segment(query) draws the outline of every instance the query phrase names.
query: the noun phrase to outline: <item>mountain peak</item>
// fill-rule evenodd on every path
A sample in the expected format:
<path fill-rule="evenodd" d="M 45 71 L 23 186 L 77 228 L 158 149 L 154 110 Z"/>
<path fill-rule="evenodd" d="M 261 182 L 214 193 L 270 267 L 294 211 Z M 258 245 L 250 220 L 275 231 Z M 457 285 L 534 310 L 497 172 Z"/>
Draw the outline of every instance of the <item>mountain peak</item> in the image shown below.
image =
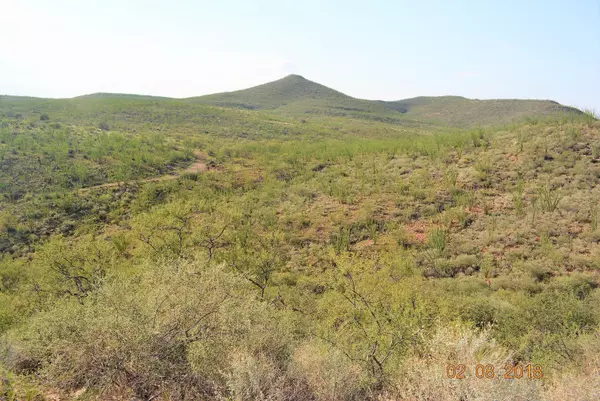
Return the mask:
<path fill-rule="evenodd" d="M 300 75 L 296 74 L 290 74 L 281 79 L 288 80 L 295 80 L 304 81 L 308 81 L 307 79 Z"/>

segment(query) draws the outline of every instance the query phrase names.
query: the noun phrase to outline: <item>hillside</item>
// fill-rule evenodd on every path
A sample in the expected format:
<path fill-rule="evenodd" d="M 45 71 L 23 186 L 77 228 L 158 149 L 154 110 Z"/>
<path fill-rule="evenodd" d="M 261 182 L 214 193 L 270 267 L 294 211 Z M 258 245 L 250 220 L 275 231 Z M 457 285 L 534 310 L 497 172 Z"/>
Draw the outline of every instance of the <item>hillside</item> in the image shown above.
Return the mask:
<path fill-rule="evenodd" d="M 530 399 L 599 399 L 600 307 L 600 122 L 591 113 L 541 114 L 513 124 L 497 125 L 500 120 L 521 111 L 520 105 L 544 110 L 548 103 L 478 102 L 456 97 L 411 99 L 398 102 L 372 102 L 354 99 L 296 76 L 281 81 L 276 92 L 267 85 L 245 100 L 261 108 L 225 107 L 173 99 L 147 99 L 107 94 L 70 99 L 0 98 L 0 400 L 237 400 L 328 401 L 427 400 Z M 439 121 L 459 118 L 448 108 L 462 111 L 456 126 L 473 124 L 471 112 L 492 115 L 493 126 L 466 129 L 421 123 L 437 115 Z M 495 378 L 481 378 L 482 368 Z"/>
<path fill-rule="evenodd" d="M 99 93 L 80 96 L 70 99 L 48 99 L 8 96 L 0 96 L 0 107 L 17 114 L 32 113 L 58 112 L 63 116 L 69 114 L 72 118 L 96 116 L 101 119 L 116 120 L 122 118 L 131 121 L 129 114 L 134 110 L 141 112 L 171 110 L 164 118 L 169 119 L 185 117 L 195 120 L 194 109 L 201 114 L 220 114 L 224 112 L 206 108 L 214 107 L 261 112 L 263 118 L 268 115 L 275 119 L 293 117 L 306 119 L 315 118 L 325 122 L 333 117 L 383 123 L 406 128 L 431 129 L 438 127 L 473 128 L 480 126 L 495 126 L 522 121 L 527 118 L 541 119 L 568 114 L 582 114 L 579 110 L 547 100 L 532 100 L 510 99 L 484 100 L 467 99 L 459 96 L 424 97 L 394 101 L 384 101 L 357 99 L 297 75 L 291 75 L 279 80 L 247 89 L 184 99 L 129 94 Z M 156 115 L 152 115 L 150 121 L 157 122 Z"/>
<path fill-rule="evenodd" d="M 479 125 L 489 126 L 521 121 L 525 118 L 540 118 L 567 113 L 581 114 L 581 111 L 571 107 L 561 105 L 556 102 L 548 100 L 506 99 L 478 100 L 455 96 L 444 96 L 440 97 L 420 97 L 385 103 L 390 107 L 405 110 L 407 115 L 414 119 L 433 122 L 437 124 L 461 127 L 471 127 Z"/>
<path fill-rule="evenodd" d="M 238 107 L 248 109 L 274 109 L 288 107 L 292 104 L 305 102 L 320 101 L 326 102 L 333 106 L 349 102 L 351 103 L 357 100 L 320 84 L 308 80 L 298 75 L 290 75 L 279 80 L 267 83 L 247 89 L 184 99 L 190 102 L 214 105 L 222 107 Z"/>
<path fill-rule="evenodd" d="M 173 98 L 159 96 L 155 96 L 134 94 L 107 93 L 103 92 L 95 93 L 74 97 L 73 99 L 92 98 L 110 98 L 141 100 L 168 100 Z"/>
<path fill-rule="evenodd" d="M 442 126 L 467 127 L 498 125 L 519 121 L 526 117 L 540 118 L 567 113 L 581 113 L 579 110 L 546 100 L 477 100 L 454 96 L 430 97 L 421 97 L 396 101 L 373 101 L 354 98 L 296 75 L 291 75 L 279 80 L 247 89 L 186 99 L 184 101 L 223 107 L 269 110 L 294 115 L 318 114 L 334 116 L 343 116 L 368 119 L 374 119 L 402 125 L 417 121 L 425 124 L 429 123 Z"/>

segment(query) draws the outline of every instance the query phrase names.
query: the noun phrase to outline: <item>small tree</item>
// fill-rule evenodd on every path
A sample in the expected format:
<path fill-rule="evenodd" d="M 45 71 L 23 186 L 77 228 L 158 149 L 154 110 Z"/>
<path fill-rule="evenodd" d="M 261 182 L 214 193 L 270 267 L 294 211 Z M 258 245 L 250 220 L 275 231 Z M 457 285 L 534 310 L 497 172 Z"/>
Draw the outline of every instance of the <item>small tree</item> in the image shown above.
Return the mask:
<path fill-rule="evenodd" d="M 340 352 L 353 363 L 361 365 L 380 386 L 386 379 L 388 366 L 393 366 L 398 363 L 403 354 L 417 345 L 422 331 L 429 320 L 422 300 L 415 289 L 409 283 L 402 286 L 389 280 L 384 271 L 374 271 L 372 261 L 361 265 L 352 259 L 339 257 L 336 260 L 336 268 L 329 271 L 328 290 L 319 301 L 317 309 L 317 324 L 315 328 L 314 335 Z"/>
<path fill-rule="evenodd" d="M 50 120 L 49 116 L 46 114 L 42 114 L 40 117 L 40 121 L 46 121 Z"/>
<path fill-rule="evenodd" d="M 239 235 L 235 247 L 228 255 L 228 261 L 230 266 L 238 273 L 253 285 L 259 289 L 261 298 L 265 298 L 265 292 L 271 281 L 273 274 L 281 269 L 287 261 L 289 256 L 285 248 L 282 232 L 272 232 L 268 235 L 262 237 L 250 228 L 246 239 L 245 234 Z"/>

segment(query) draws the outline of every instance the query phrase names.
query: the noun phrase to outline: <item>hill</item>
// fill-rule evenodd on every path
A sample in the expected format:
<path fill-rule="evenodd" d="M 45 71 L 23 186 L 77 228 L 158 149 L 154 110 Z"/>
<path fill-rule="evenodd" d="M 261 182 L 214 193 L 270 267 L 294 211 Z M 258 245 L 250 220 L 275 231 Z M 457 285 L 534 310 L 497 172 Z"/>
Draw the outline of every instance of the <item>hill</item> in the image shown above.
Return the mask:
<path fill-rule="evenodd" d="M 279 80 L 242 90 L 183 99 L 188 102 L 224 107 L 229 107 L 253 110 L 269 110 L 278 114 L 291 115 L 317 115 L 350 117 L 389 122 L 399 124 L 408 123 L 408 121 L 401 121 L 402 115 L 379 102 L 376 102 L 354 98 L 298 75 L 290 75 Z"/>
<path fill-rule="evenodd" d="M 469 99 L 457 96 L 442 96 L 440 97 L 419 97 L 392 102 L 385 102 L 389 107 L 405 111 L 407 115 L 415 119 L 434 122 L 438 124 L 460 127 L 470 127 L 480 125 L 488 126 L 508 123 L 526 118 L 540 118 L 567 113 L 581 114 L 582 112 L 574 108 L 562 105 L 554 101 L 548 100 L 514 99 L 495 99 L 487 100 Z"/>
<path fill-rule="evenodd" d="M 396 101 L 385 101 L 357 99 L 297 75 L 290 75 L 279 80 L 243 90 L 209 95 L 184 99 L 188 102 L 224 107 L 270 110 L 280 113 L 301 115 L 306 114 L 317 114 L 372 119 L 398 124 L 405 124 L 417 121 L 436 125 L 460 127 L 473 127 L 481 125 L 501 125 L 528 117 L 538 118 L 565 113 L 582 113 L 578 110 L 547 100 L 522 100 L 518 99 L 496 100 L 478 100 L 455 96 L 429 97 L 420 97 Z"/>
<path fill-rule="evenodd" d="M 202 114 L 223 113 L 210 108 L 215 107 L 265 113 L 273 118 L 301 117 L 305 119 L 312 117 L 320 118 L 320 122 L 331 121 L 329 117 L 349 118 L 371 122 L 379 122 L 402 127 L 435 129 L 440 127 L 471 128 L 481 126 L 496 126 L 522 121 L 528 118 L 541 119 L 567 114 L 582 115 L 581 111 L 550 100 L 506 99 L 480 100 L 457 96 L 419 97 L 395 101 L 368 100 L 355 98 L 297 75 L 290 75 L 279 80 L 242 90 L 182 99 L 131 94 L 97 93 L 80 96 L 69 99 L 51 99 L 11 96 L 0 96 L 0 108 L 19 114 L 32 112 L 39 113 L 59 111 L 63 114 L 68 111 L 73 118 L 102 114 L 101 119 L 119 119 L 119 115 L 131 120 L 130 114 L 141 110 L 152 111 L 153 115 L 149 122 L 156 121 L 156 114 L 168 109 L 167 115 L 158 118 L 194 118 L 196 112 Z"/>
<path fill-rule="evenodd" d="M 242 90 L 215 94 L 185 99 L 190 102 L 214 105 L 222 107 L 237 107 L 247 109 L 276 109 L 285 107 L 295 103 L 318 101 L 325 101 L 333 105 L 351 102 L 356 100 L 342 93 L 306 79 L 298 75 L 290 75 L 279 80 Z"/>
<path fill-rule="evenodd" d="M 487 399 L 599 399 L 600 377 L 596 363 L 600 348 L 600 125 L 593 114 L 572 114 L 559 119 L 530 118 L 519 124 L 471 129 L 428 125 L 425 130 L 405 125 L 435 119 L 465 126 L 489 116 L 494 122 L 523 111 L 559 106 L 552 102 L 474 101 L 458 97 L 418 98 L 395 102 L 363 101 L 296 77 L 288 78 L 246 93 L 245 101 L 259 110 L 199 104 L 188 100 L 139 99 L 107 94 L 68 99 L 0 98 L 0 399 L 50 400 L 302 400 L 329 401 L 401 399 L 422 400 Z M 488 376 L 494 373 L 499 380 L 481 380 L 482 367 Z M 456 380 L 461 365 L 468 369 L 463 380 Z"/>
<path fill-rule="evenodd" d="M 146 95 L 132 94 L 109 93 L 101 92 L 97 93 L 89 94 L 75 97 L 72 99 L 95 98 L 107 98 L 112 99 L 116 98 L 121 99 L 146 100 L 169 100 L 173 98 L 167 97 Z"/>

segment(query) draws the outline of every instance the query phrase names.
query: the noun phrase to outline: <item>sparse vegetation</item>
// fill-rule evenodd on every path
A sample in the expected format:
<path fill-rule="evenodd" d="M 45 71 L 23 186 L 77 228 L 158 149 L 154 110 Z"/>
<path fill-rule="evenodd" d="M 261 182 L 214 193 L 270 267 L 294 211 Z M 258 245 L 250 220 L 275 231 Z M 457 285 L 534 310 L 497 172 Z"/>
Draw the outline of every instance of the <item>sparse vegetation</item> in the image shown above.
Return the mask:
<path fill-rule="evenodd" d="M 301 102 L 275 108 L 286 99 L 272 96 L 273 88 L 264 87 L 242 105 L 224 109 L 198 103 L 228 100 L 223 97 L 182 100 L 104 94 L 66 100 L 0 98 L 0 399 L 76 399 L 197 400 L 202 399 L 273 400 L 481 399 L 491 394 L 500 399 L 597 399 L 600 314 L 598 209 L 600 170 L 596 152 L 600 124 L 588 114 L 536 115 L 508 126 L 502 100 L 475 106 L 482 120 L 462 114 L 462 98 L 418 98 L 396 104 L 397 120 L 388 109 L 333 110 L 340 104 L 352 109 L 356 100 L 295 78 L 292 96 Z M 504 366 L 530 363 L 544 368 L 541 380 L 451 380 L 446 375 L 447 364 L 490 365 L 502 373 Z M 318 103 L 300 95 L 316 90 L 325 94 Z M 524 103 L 522 115 L 535 109 L 545 103 Z M 460 106 L 451 113 L 445 109 L 449 102 Z M 437 110 L 441 113 L 437 122 L 427 116 Z M 310 113 L 295 114 L 310 103 Z M 437 125 L 442 120 L 455 128 Z"/>

